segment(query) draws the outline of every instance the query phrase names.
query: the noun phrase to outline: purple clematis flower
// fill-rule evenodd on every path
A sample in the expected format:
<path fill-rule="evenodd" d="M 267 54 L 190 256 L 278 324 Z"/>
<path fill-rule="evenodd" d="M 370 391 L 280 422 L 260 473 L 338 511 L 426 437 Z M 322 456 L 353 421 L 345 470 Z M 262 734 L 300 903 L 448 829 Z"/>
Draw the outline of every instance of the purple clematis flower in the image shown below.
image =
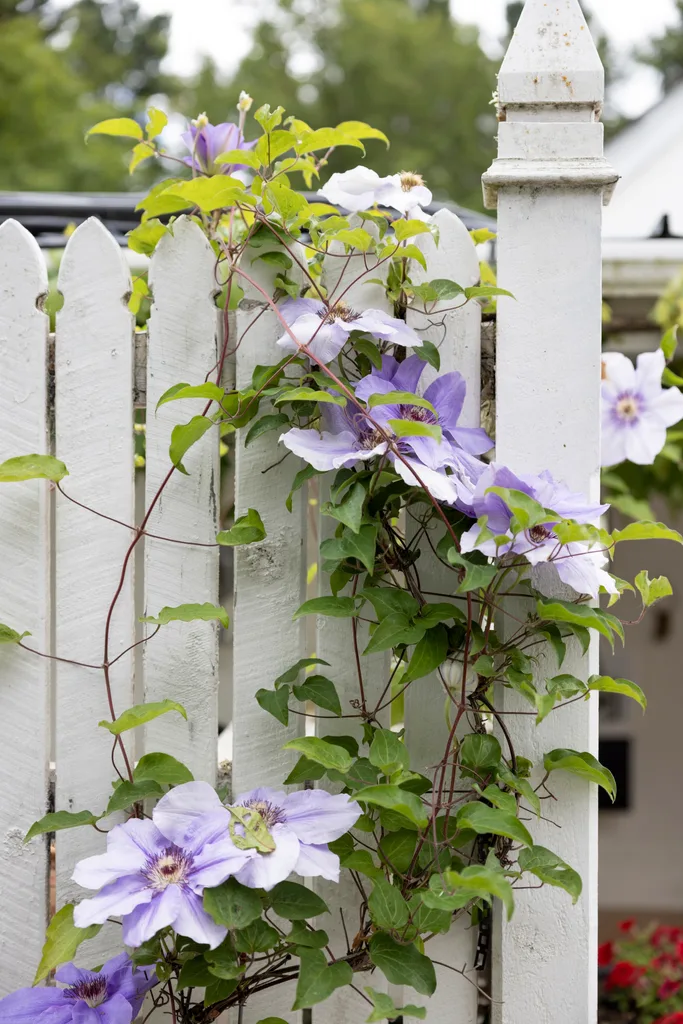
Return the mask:
<path fill-rule="evenodd" d="M 123 953 L 110 960 L 97 972 L 81 969 L 71 963 L 61 966 L 56 973 L 56 980 L 68 987 L 37 987 L 21 989 L 0 1000 L 0 1024 L 130 1024 L 139 1014 L 146 992 L 158 983 L 153 968 L 134 968 L 127 954 Z"/>
<path fill-rule="evenodd" d="M 216 125 L 211 124 L 204 113 L 191 123 L 189 130 L 180 136 L 191 155 L 184 158 L 184 162 L 196 171 L 211 174 L 223 173 L 230 174 L 237 168 L 247 166 L 241 163 L 216 165 L 216 158 L 223 153 L 235 150 L 251 150 L 255 145 L 257 140 L 246 143 L 238 126 L 230 121 Z"/>
<path fill-rule="evenodd" d="M 423 396 L 436 408 L 437 418 L 428 410 L 412 406 L 388 407 L 393 410 L 388 418 L 405 418 L 440 425 L 444 436 L 471 455 L 479 455 L 489 451 L 494 444 L 483 429 L 459 427 L 458 420 L 461 414 L 466 394 L 466 381 L 459 372 L 450 372 L 437 377 L 426 389 Z M 426 364 L 419 356 L 411 356 L 400 363 L 393 357 L 387 355 L 382 358 L 381 370 L 373 367 L 371 374 L 360 380 L 356 388 L 356 396 L 365 402 L 372 393 L 388 393 L 393 390 L 415 393 Z"/>
<path fill-rule="evenodd" d="M 260 788 L 241 795 L 231 807 L 259 811 L 276 849 L 261 853 L 256 849 L 247 850 L 248 861 L 234 874 L 238 881 L 248 887 L 270 889 L 294 872 L 306 877 L 322 877 L 338 883 L 340 867 L 338 856 L 329 850 L 327 844 L 345 834 L 362 814 L 360 806 L 345 795 L 332 795 L 322 790 L 305 790 L 287 794 L 266 788 Z M 199 836 L 214 842 L 229 835 L 232 827 L 239 834 L 243 827 L 237 824 L 228 807 L 224 806 L 211 786 L 203 782 L 190 782 L 174 788 L 161 799 L 154 812 L 163 830 L 179 844 L 193 844 Z"/>
<path fill-rule="evenodd" d="M 157 827 L 155 810 L 154 821 L 133 819 L 112 829 L 107 836 L 107 853 L 79 861 L 72 877 L 79 885 L 100 891 L 94 897 L 81 902 L 74 910 L 74 924 L 83 928 L 96 923 L 102 923 L 111 915 L 121 915 L 123 919 L 123 940 L 126 945 L 137 947 L 169 925 L 178 933 L 215 949 L 226 935 L 226 929 L 216 924 L 202 907 L 203 888 L 216 886 L 243 867 L 249 855 L 235 847 L 227 834 L 211 842 L 201 839 L 180 845 Z"/>
<path fill-rule="evenodd" d="M 627 459 L 639 465 L 651 465 L 666 443 L 666 429 L 683 419 L 683 396 L 677 387 L 663 389 L 661 385 L 662 375 L 666 365 L 664 353 L 660 350 L 639 355 L 636 366 L 622 353 L 604 353 L 602 367 L 602 439 L 601 462 L 603 466 L 615 465 Z"/>
<path fill-rule="evenodd" d="M 380 310 L 372 309 L 356 312 L 341 301 L 330 307 L 315 299 L 292 299 L 283 301 L 279 308 L 284 319 L 297 339 L 299 345 L 307 345 L 315 356 L 325 363 L 332 361 L 340 352 L 352 331 L 366 332 L 382 340 L 406 347 L 420 347 L 423 343 L 414 330 L 402 320 L 392 317 Z M 296 352 L 297 346 L 289 333 L 285 331 L 277 344 L 286 351 Z"/>
<path fill-rule="evenodd" d="M 572 542 L 562 545 L 554 532 L 551 521 L 513 535 L 510 528 L 513 514 L 500 496 L 488 490 L 494 486 L 523 492 L 560 517 L 583 523 L 593 522 L 608 509 L 609 505 L 589 505 L 581 494 L 574 493 L 562 483 L 556 482 L 547 470 L 539 475 L 515 474 L 505 466 L 491 464 L 479 478 L 473 495 L 472 514 L 478 518 L 485 516 L 487 529 L 496 537 L 479 541 L 482 527 L 476 523 L 461 538 L 462 554 L 477 550 L 490 557 L 511 554 L 522 555 L 534 568 L 533 577 L 535 585 L 543 592 L 551 592 L 553 584 L 557 585 L 557 577 L 578 593 L 597 597 L 602 586 L 608 593 L 616 593 L 614 582 L 604 569 L 607 559 L 600 551 L 594 551 L 588 542 Z M 508 539 L 500 542 L 501 536 Z"/>

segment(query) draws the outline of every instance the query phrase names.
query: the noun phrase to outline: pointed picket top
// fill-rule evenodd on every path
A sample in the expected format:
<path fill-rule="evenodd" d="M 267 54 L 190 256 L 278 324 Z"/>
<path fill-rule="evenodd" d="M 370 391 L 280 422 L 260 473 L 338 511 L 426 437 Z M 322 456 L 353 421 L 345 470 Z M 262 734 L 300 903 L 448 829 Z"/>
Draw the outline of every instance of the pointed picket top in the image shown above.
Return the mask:
<path fill-rule="evenodd" d="M 172 228 L 161 239 L 151 260 L 148 279 L 151 290 L 168 288 L 170 295 L 177 295 L 179 290 L 198 301 L 207 296 L 213 300 L 220 290 L 216 283 L 214 273 L 216 257 L 206 236 L 197 223 L 186 216 L 181 216 L 173 224 Z"/>
<path fill-rule="evenodd" d="M 3 307 L 3 314 L 7 315 L 7 308 L 13 309 L 17 303 L 22 307 L 26 300 L 26 294 L 30 293 L 33 300 L 46 293 L 48 288 L 47 269 L 43 255 L 35 238 L 24 226 L 14 219 L 9 219 L 0 224 L 0 301 Z M 21 280 L 21 289 L 17 286 Z"/>
<path fill-rule="evenodd" d="M 479 255 L 468 229 L 461 219 L 452 211 L 444 207 L 440 209 L 432 216 L 431 221 L 439 231 L 438 245 L 432 235 L 426 233 L 415 236 L 414 242 L 424 252 L 429 270 L 425 271 L 416 261 L 411 270 L 411 276 L 415 283 L 427 282 L 431 279 L 444 278 L 451 279 L 465 288 L 478 284 L 480 279 Z"/>
<path fill-rule="evenodd" d="M 90 217 L 79 225 L 68 240 L 58 274 L 58 285 L 66 300 L 70 298 L 78 299 L 80 312 L 80 302 L 99 303 L 104 293 L 108 298 L 113 294 L 123 297 L 128 295 L 132 287 L 131 276 L 126 259 L 120 246 L 98 218 Z"/>
<path fill-rule="evenodd" d="M 600 105 L 604 96 L 604 70 L 597 50 L 578 0 L 527 0 L 504 59 L 499 76 L 499 99 L 501 106 L 550 104 L 571 105 Z"/>

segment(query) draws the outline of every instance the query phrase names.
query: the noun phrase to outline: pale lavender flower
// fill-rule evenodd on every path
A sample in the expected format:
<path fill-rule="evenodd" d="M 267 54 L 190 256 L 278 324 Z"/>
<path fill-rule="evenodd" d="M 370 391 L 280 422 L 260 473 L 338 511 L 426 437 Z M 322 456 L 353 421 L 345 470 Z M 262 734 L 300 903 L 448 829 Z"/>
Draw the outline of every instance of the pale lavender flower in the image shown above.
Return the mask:
<path fill-rule="evenodd" d="M 403 215 L 432 203 L 432 194 L 419 174 L 408 172 L 381 177 L 370 168 L 360 165 L 355 168 L 345 172 L 333 174 L 318 194 L 329 202 L 351 212 L 366 211 L 376 204 L 392 208 Z"/>
<path fill-rule="evenodd" d="M 489 490 L 494 486 L 523 492 L 563 519 L 572 519 L 579 523 L 592 523 L 608 509 L 609 505 L 590 505 L 581 494 L 572 492 L 565 484 L 556 482 L 548 471 L 539 475 L 515 474 L 505 466 L 491 464 L 480 477 L 473 494 L 472 515 L 476 518 L 486 517 L 486 527 L 495 536 L 479 541 L 482 525 L 474 524 L 461 538 L 462 554 L 477 550 L 490 557 L 511 554 L 523 556 L 533 568 L 534 584 L 543 592 L 550 592 L 558 579 L 579 593 L 597 597 L 602 586 L 608 593 L 616 593 L 615 583 L 603 567 L 608 562 L 603 552 L 592 550 L 589 542 L 570 542 L 562 545 L 554 531 L 556 523 L 550 522 L 537 525 L 513 535 L 511 528 L 513 514 L 501 496 Z"/>
<path fill-rule="evenodd" d="M 324 363 L 329 363 L 337 356 L 353 331 L 368 333 L 381 340 L 405 347 L 420 347 L 423 343 L 414 330 L 403 321 L 377 309 L 368 309 L 358 313 L 341 301 L 329 307 L 316 299 L 286 299 L 278 308 L 296 338 L 298 345 L 306 345 L 314 355 Z M 296 352 L 299 348 L 286 330 L 276 343 L 287 352 Z"/>
<path fill-rule="evenodd" d="M 203 114 L 196 121 L 192 122 L 188 131 L 182 134 L 181 138 L 191 155 L 184 158 L 184 162 L 196 171 L 211 174 L 223 173 L 230 174 L 236 169 L 247 166 L 241 163 L 216 165 L 216 158 L 223 153 L 235 150 L 251 150 L 257 141 L 246 142 L 238 126 L 230 121 L 213 126 Z"/>
<path fill-rule="evenodd" d="M 99 889 L 97 895 L 80 903 L 74 910 L 74 923 L 80 928 L 103 923 L 110 915 L 121 915 L 123 920 L 123 942 L 136 948 L 169 925 L 179 934 L 214 948 L 225 938 L 226 930 L 215 923 L 202 907 L 203 888 L 217 886 L 245 865 L 248 855 L 234 846 L 227 833 L 210 842 L 200 838 L 182 845 L 156 827 L 156 809 L 153 820 L 132 819 L 113 828 L 107 835 L 107 853 L 81 860 L 76 866 L 73 879 L 85 888 Z"/>
<path fill-rule="evenodd" d="M 639 354 L 636 366 L 622 353 L 604 353 L 603 359 L 602 402 L 602 436 L 601 465 L 612 466 L 627 460 L 640 465 L 651 465 L 666 443 L 666 429 L 683 419 L 683 396 L 677 387 L 663 389 L 661 383 L 666 363 L 663 351 Z"/>
<path fill-rule="evenodd" d="M 247 886 L 269 890 L 294 872 L 306 877 L 319 877 L 338 882 L 340 867 L 338 856 L 329 850 L 327 844 L 343 835 L 354 825 L 361 813 L 361 807 L 344 794 L 332 795 L 322 790 L 305 790 L 287 794 L 266 788 L 259 788 L 239 796 L 231 807 L 258 811 L 275 845 L 273 852 L 260 852 L 256 849 L 247 850 L 248 861 L 233 874 L 239 882 Z M 244 831 L 212 788 L 205 782 L 190 782 L 174 788 L 163 797 L 155 809 L 155 816 L 165 833 L 180 845 L 203 841 L 216 842 L 233 828 L 237 835 Z"/>
<path fill-rule="evenodd" d="M 82 970 L 71 963 L 60 966 L 55 975 L 56 980 L 67 987 L 37 987 L 21 989 L 0 1000 L 0 1024 L 130 1024 L 139 1014 L 146 992 L 158 983 L 153 968 L 134 968 L 127 954 L 122 953 L 107 962 L 97 971 Z"/>

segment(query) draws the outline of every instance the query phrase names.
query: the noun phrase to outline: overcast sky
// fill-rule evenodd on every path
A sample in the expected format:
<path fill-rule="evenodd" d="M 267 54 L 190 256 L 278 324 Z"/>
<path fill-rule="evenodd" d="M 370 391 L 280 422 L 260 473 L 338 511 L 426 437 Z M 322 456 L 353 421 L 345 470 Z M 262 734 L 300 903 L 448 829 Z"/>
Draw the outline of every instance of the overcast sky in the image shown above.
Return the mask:
<path fill-rule="evenodd" d="M 250 4 L 239 0 L 140 0 L 142 8 L 150 13 L 171 12 L 173 20 L 169 69 L 186 74 L 195 69 L 202 53 L 210 53 L 225 71 L 231 71 L 248 47 L 248 11 Z M 636 44 L 642 43 L 647 37 L 658 34 L 666 25 L 676 21 L 674 0 L 587 0 L 586 6 L 590 8 L 618 51 L 625 54 Z M 453 12 L 461 20 L 475 23 L 482 28 L 482 41 L 491 52 L 496 52 L 496 41 L 503 31 L 505 0 L 451 0 Z M 657 78 L 646 69 L 637 71 L 624 85 L 620 85 L 616 98 L 619 105 L 631 116 L 639 113 L 657 99 Z"/>

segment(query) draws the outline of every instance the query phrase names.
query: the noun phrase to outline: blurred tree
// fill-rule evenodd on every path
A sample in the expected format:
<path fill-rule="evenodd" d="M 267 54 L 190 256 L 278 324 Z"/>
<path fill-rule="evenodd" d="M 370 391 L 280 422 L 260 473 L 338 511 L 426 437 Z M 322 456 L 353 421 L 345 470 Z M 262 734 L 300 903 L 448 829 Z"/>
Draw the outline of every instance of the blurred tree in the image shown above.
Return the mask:
<path fill-rule="evenodd" d="M 480 175 L 494 155 L 495 117 L 490 101 L 495 84 L 495 64 L 481 50 L 476 30 L 451 21 L 446 0 L 339 0 L 334 6 L 285 0 L 256 27 L 252 48 L 229 83 L 221 79 L 214 63 L 207 60 L 189 92 L 184 109 L 207 112 L 212 119 L 224 120 L 234 108 L 239 89 L 247 89 L 258 103 L 278 103 L 316 127 L 359 118 L 386 132 L 393 144 L 388 152 L 378 143 L 372 143 L 368 161 L 381 175 L 405 169 L 422 172 L 435 194 L 481 209 Z M 348 166 L 348 158 L 334 155 L 330 170 Z"/>
<path fill-rule="evenodd" d="M 0 190 L 116 190 L 129 187 L 125 156 L 102 139 L 93 138 L 86 147 L 83 133 L 96 121 L 109 116 L 140 114 L 147 95 L 173 86 L 160 73 L 159 66 L 167 48 L 169 17 L 144 18 L 134 0 L 81 0 L 61 11 L 53 10 L 48 0 L 0 0 Z"/>
<path fill-rule="evenodd" d="M 639 61 L 654 68 L 662 74 L 664 91 L 668 92 L 683 79 L 683 0 L 675 0 L 675 6 L 678 16 L 678 23 L 667 28 L 662 35 L 651 40 L 647 48 L 637 52 L 636 56 Z"/>

